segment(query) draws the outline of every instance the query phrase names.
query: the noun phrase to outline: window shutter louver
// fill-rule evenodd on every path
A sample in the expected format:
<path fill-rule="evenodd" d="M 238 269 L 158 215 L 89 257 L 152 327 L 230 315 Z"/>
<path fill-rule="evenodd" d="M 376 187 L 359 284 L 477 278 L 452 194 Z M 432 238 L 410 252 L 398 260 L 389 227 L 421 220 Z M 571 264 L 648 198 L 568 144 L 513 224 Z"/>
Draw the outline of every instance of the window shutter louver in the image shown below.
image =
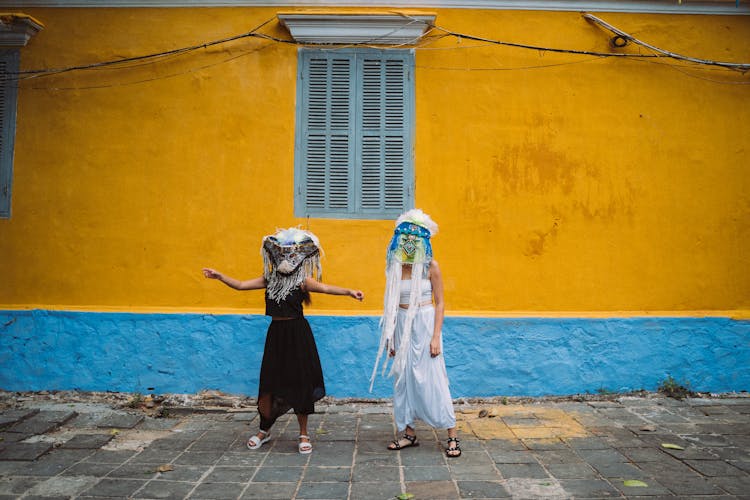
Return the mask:
<path fill-rule="evenodd" d="M 7 64 L 5 60 L 0 60 L 0 158 L 4 158 L 4 154 L 6 149 L 5 133 L 4 132 L 7 125 L 5 118 L 7 105 L 6 100 Z M 5 167 L 0 165 L 0 214 L 5 215 L 5 208 L 8 204 L 8 200 L 10 192 L 5 173 Z"/>
<path fill-rule="evenodd" d="M 404 138 L 408 133 L 406 119 L 407 68 L 404 59 L 365 59 L 363 64 L 362 163 L 362 209 L 389 209 L 398 211 L 405 206 L 405 167 L 408 163 L 407 152 L 404 147 Z"/>
<path fill-rule="evenodd" d="M 19 52 L 16 50 L 0 53 L 0 217 L 6 218 L 10 217 L 10 208 L 14 142 L 17 87 L 17 73 L 19 65 Z"/>
<path fill-rule="evenodd" d="M 305 206 L 309 209 L 349 209 L 351 194 L 351 169 L 353 153 L 351 141 L 352 63 L 351 58 L 336 58 L 320 57 L 309 60 L 308 68 L 306 120 L 307 137 L 305 143 Z"/>
<path fill-rule="evenodd" d="M 382 131 L 384 130 L 383 115 L 383 91 L 384 86 L 382 70 L 383 65 L 381 60 L 365 59 L 363 63 L 362 80 L 362 111 L 361 115 L 362 131 L 361 165 L 362 173 L 362 209 L 378 209 L 382 206 L 383 184 L 385 173 L 383 166 Z"/>

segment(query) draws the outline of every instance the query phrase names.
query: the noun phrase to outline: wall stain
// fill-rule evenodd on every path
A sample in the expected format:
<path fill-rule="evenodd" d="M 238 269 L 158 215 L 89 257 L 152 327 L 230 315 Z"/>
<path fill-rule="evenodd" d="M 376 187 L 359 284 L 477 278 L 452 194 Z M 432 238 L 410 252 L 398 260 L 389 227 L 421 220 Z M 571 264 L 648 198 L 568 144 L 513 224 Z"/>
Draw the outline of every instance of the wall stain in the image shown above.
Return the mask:
<path fill-rule="evenodd" d="M 542 195 L 548 199 L 557 198 L 554 204 L 569 214 L 576 212 L 585 219 L 612 222 L 615 218 L 624 216 L 629 218 L 633 216 L 633 206 L 637 193 L 626 172 L 610 173 L 595 165 L 570 161 L 566 155 L 543 144 L 510 145 L 502 152 L 492 155 L 489 160 L 490 178 L 484 182 L 478 183 L 472 195 L 472 202 L 478 202 L 481 197 L 475 190 L 485 191 L 490 199 L 486 201 L 491 205 L 496 202 L 499 196 L 528 198 L 529 195 Z"/>
<path fill-rule="evenodd" d="M 528 241 L 523 254 L 528 257 L 535 258 L 542 255 L 545 250 L 545 246 L 548 242 L 556 239 L 559 227 L 560 219 L 556 218 L 548 231 L 533 231 L 533 236 Z"/>

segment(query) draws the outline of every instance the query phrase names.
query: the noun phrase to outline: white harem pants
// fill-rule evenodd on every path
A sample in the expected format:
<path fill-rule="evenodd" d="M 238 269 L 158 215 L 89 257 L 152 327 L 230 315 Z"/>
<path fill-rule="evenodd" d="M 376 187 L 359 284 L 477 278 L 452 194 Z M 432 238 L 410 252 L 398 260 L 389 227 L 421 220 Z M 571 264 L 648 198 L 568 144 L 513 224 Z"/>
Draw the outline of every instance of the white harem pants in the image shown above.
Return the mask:
<path fill-rule="evenodd" d="M 394 379 L 394 396 L 393 401 L 394 417 L 399 433 L 407 426 L 414 428 L 414 420 L 418 418 L 433 428 L 444 429 L 455 427 L 456 422 L 445 364 L 442 352 L 442 337 L 440 349 L 441 354 L 433 358 L 430 354 L 430 344 L 433 333 L 435 311 L 432 305 L 420 306 L 413 321 L 410 343 L 407 349 L 404 372 L 400 378 L 397 373 Z M 408 309 L 399 308 L 395 333 L 395 348 L 400 349 L 404 323 Z"/>

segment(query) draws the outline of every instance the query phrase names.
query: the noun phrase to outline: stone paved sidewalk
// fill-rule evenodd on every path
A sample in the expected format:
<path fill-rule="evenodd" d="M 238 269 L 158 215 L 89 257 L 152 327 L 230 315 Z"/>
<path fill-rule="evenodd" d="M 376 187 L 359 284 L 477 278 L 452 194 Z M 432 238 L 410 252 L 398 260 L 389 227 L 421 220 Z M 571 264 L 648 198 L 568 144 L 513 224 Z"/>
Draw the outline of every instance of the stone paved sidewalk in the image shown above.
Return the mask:
<path fill-rule="evenodd" d="M 395 432 L 388 404 L 333 402 L 317 406 L 318 413 L 309 419 L 315 452 L 308 456 L 296 453 L 296 421 L 292 415 L 284 416 L 273 429 L 273 440 L 255 452 L 247 449 L 244 442 L 258 424 L 252 408 L 205 411 L 173 411 L 169 418 L 152 418 L 141 411 L 110 407 L 105 404 L 31 400 L 18 402 L 0 412 L 0 499 L 98 498 L 177 499 L 392 499 L 407 493 L 415 499 L 514 498 L 663 498 L 750 499 L 750 397 L 731 397 L 676 400 L 653 394 L 642 397 L 622 397 L 599 401 L 534 401 L 506 404 L 456 404 L 463 457 L 448 460 L 443 453 L 445 433 L 417 426 L 421 446 L 392 453 L 384 448 Z"/>

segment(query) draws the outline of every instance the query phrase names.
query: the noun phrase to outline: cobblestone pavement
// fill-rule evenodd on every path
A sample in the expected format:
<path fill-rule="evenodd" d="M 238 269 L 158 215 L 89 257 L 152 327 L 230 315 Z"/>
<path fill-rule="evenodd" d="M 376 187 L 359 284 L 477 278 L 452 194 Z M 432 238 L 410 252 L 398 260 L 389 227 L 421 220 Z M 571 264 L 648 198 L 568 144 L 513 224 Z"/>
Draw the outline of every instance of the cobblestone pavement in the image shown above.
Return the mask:
<path fill-rule="evenodd" d="M 655 393 L 637 397 L 614 397 L 609 400 L 536 400 L 456 405 L 463 457 L 449 460 L 443 452 L 446 434 L 418 425 L 419 446 L 392 453 L 384 448 L 395 432 L 389 405 L 382 402 L 330 402 L 317 406 L 318 413 L 309 418 L 314 450 L 309 456 L 296 453 L 297 424 L 293 415 L 284 416 L 273 429 L 273 439 L 259 450 L 249 451 L 244 443 L 258 423 L 254 408 L 172 410 L 167 418 L 153 418 L 142 411 L 98 403 L 21 399 L 0 407 L 0 499 L 98 498 L 177 499 L 392 499 L 396 497 L 422 499 L 507 498 L 663 498 L 750 499 L 750 399 L 744 395 L 673 400 Z"/>

